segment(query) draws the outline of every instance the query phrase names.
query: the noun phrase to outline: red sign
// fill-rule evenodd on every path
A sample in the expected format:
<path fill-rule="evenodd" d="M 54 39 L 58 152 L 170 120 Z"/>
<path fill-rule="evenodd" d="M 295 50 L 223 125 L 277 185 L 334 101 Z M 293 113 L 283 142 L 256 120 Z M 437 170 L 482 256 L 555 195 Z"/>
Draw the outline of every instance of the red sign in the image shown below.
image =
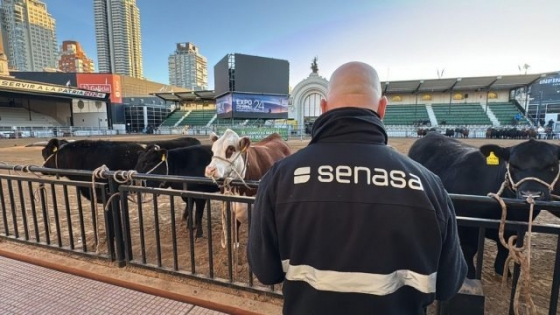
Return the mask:
<path fill-rule="evenodd" d="M 122 92 L 121 79 L 119 75 L 110 74 L 94 73 L 77 73 L 77 84 L 80 89 L 102 92 L 103 93 L 110 93 L 110 98 L 112 103 L 122 103 Z"/>

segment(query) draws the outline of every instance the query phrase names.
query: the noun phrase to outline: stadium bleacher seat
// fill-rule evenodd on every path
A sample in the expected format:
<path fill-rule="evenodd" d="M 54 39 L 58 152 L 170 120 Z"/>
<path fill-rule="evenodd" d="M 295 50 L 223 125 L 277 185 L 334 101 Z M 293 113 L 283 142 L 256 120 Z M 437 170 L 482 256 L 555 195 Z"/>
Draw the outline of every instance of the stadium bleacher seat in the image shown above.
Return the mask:
<path fill-rule="evenodd" d="M 383 121 L 385 125 L 412 125 L 418 121 L 429 121 L 429 117 L 426 109 L 425 104 L 400 104 L 398 105 L 387 105 L 386 112 Z"/>
<path fill-rule="evenodd" d="M 517 113 L 524 115 L 518 109 L 514 103 L 508 102 L 498 102 L 494 103 L 488 103 L 489 107 L 499 121 L 501 125 L 511 125 L 514 117 Z M 518 122 L 518 125 L 529 125 L 528 121 L 524 118 Z"/>
<path fill-rule="evenodd" d="M 17 107 L 0 107 L 0 126 L 31 127 L 50 127 L 61 126 L 61 124 L 52 117 L 46 115 L 31 111 L 25 108 Z"/>
<path fill-rule="evenodd" d="M 447 125 L 492 125 L 492 123 L 482 107 L 480 103 L 464 103 L 451 104 L 433 104 L 431 105 L 439 125 L 443 121 L 445 121 Z"/>

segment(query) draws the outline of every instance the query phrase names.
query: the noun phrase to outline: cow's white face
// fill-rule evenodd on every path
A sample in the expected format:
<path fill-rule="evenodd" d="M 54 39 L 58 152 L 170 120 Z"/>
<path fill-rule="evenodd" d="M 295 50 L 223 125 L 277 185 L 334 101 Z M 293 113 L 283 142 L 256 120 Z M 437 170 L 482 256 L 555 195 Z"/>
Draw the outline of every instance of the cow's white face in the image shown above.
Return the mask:
<path fill-rule="evenodd" d="M 246 170 L 244 157 L 242 153 L 250 146 L 250 139 L 246 137 L 239 137 L 239 135 L 228 128 L 220 138 L 214 133 L 211 134 L 211 138 L 213 142 L 212 148 L 213 156 L 211 163 L 206 167 L 205 176 L 211 178 L 222 178 L 229 177 L 233 179 L 240 179 L 244 178 Z"/>

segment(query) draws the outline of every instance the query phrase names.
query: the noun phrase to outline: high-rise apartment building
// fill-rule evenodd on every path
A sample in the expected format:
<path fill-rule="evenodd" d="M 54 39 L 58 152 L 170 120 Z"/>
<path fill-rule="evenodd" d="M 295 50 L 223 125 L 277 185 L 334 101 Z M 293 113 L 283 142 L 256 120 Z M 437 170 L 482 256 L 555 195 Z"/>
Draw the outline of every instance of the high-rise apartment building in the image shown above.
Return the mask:
<path fill-rule="evenodd" d="M 91 73 L 95 71 L 94 67 L 94 63 L 92 59 L 88 58 L 82 49 L 81 45 L 76 41 L 63 41 L 61 48 L 60 57 L 58 64 L 58 69 L 64 72 Z"/>
<path fill-rule="evenodd" d="M 110 73 L 124 75 L 137 78 L 143 78 L 142 54 L 139 10 L 136 4 L 136 0 L 94 0 L 94 7 L 95 25 L 97 49 L 98 71 L 104 73 Z"/>
<path fill-rule="evenodd" d="M 175 52 L 169 56 L 168 61 L 170 85 L 178 86 L 192 90 L 206 90 L 208 86 L 207 59 L 199 53 L 198 47 L 189 42 L 177 44 Z"/>
<path fill-rule="evenodd" d="M 4 43 L 5 52 L 8 58 L 10 68 L 15 70 L 26 71 L 42 71 L 46 68 L 57 68 L 57 63 L 58 51 L 55 27 L 55 19 L 47 12 L 47 8 L 44 2 L 37 0 L 1 0 L 0 21 Z"/>

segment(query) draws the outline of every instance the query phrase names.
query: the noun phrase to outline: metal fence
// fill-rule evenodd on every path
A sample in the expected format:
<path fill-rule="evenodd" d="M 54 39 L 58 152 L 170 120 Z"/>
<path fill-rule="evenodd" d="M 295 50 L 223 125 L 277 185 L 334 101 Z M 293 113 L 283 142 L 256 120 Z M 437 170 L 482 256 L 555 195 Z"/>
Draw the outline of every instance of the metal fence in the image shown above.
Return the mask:
<path fill-rule="evenodd" d="M 65 137 L 113 136 L 130 134 L 123 130 L 111 129 L 103 127 L 21 127 L 0 126 L 0 139 L 5 138 L 42 138 Z M 225 128 L 229 125 L 212 125 L 210 126 L 168 127 L 159 127 L 154 130 L 152 134 L 166 135 L 209 136 L 212 132 L 216 132 L 218 128 Z M 391 137 L 395 138 L 412 137 L 418 137 L 418 128 L 427 129 L 431 127 L 416 127 L 409 125 L 391 125 L 386 127 L 387 134 Z M 290 126 L 282 125 L 263 125 L 263 127 L 268 127 L 287 130 L 288 139 L 302 139 L 310 137 L 310 130 L 303 125 Z M 470 131 L 469 138 L 486 138 L 486 129 L 492 126 L 467 126 Z M 445 133 L 445 129 L 453 129 L 465 126 L 442 126 L 434 128 L 441 133 Z M 254 129 L 260 127 L 252 125 L 247 126 L 236 124 L 228 127 L 243 128 L 250 128 Z M 503 126 L 500 128 L 510 128 L 514 126 Z"/>
<path fill-rule="evenodd" d="M 246 240 L 254 198 L 238 196 L 230 196 L 192 191 L 145 187 L 130 183 L 142 181 L 181 182 L 186 188 L 186 183 L 213 184 L 210 180 L 203 178 L 143 174 L 127 171 L 102 171 L 102 179 L 87 181 L 74 181 L 43 176 L 81 175 L 85 178 L 93 178 L 91 171 L 57 170 L 31 166 L 11 165 L 0 165 L 0 205 L 1 216 L 0 237 L 16 241 L 118 262 L 119 267 L 129 265 L 235 288 L 281 296 L 280 286 L 264 286 L 255 279 L 246 261 Z M 551 281 L 547 314 L 556 314 L 560 279 L 560 225 L 544 224 L 533 224 L 532 232 L 556 236 L 553 272 L 549 276 Z M 204 237 L 195 239 L 193 212 L 189 213 L 188 220 L 183 223 L 177 210 L 185 204 L 192 206 L 197 199 L 203 199 L 206 206 L 202 228 Z M 499 221 L 464 217 L 458 217 L 458 225 L 479 228 L 479 252 L 483 251 L 485 230 L 498 228 Z M 236 246 L 233 237 L 236 227 L 230 209 L 240 205 L 247 207 L 249 220 L 239 228 L 240 244 Z M 497 202 L 489 197 L 459 195 L 452 194 L 450 198 L 471 201 L 473 205 Z M 507 222 L 506 229 L 514 231 L 521 236 L 527 231 L 528 225 L 523 222 Z M 536 202 L 537 206 L 554 211 L 560 211 L 560 204 L 556 202 Z M 483 255 L 478 255 L 476 263 L 477 271 L 476 278 L 481 279 L 483 265 Z M 92 195 L 94 188 L 100 203 L 82 198 L 83 190 Z M 516 291 L 519 268 L 515 268 L 510 304 Z M 516 206 L 527 205 L 522 200 L 506 199 L 507 204 Z M 247 182 L 252 187 L 258 187 L 258 182 Z M 219 245 L 223 236 L 225 240 L 225 248 Z M 518 245 L 522 244 L 524 238 L 518 236 Z M 222 209 L 226 209 L 225 216 L 222 224 Z M 242 185 L 234 181 L 231 185 Z M 224 236 L 223 227 L 227 230 Z"/>

